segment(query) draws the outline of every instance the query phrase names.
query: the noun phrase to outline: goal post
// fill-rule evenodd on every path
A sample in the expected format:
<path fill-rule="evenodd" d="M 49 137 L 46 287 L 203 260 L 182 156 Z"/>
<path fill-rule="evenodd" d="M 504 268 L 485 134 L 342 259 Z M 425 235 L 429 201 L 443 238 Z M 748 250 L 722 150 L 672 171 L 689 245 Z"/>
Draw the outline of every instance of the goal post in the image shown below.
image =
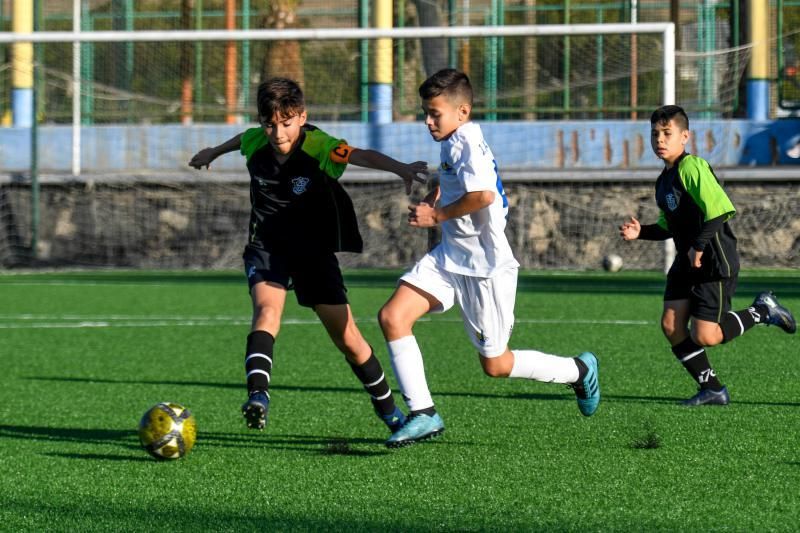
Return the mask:
<path fill-rule="evenodd" d="M 303 87 L 312 121 L 356 145 L 434 162 L 435 145 L 411 123 L 420 115 L 416 90 L 425 75 L 420 40 L 442 38 L 456 44 L 469 43 L 471 63 L 457 57 L 458 66 L 467 65 L 477 96 L 474 112 L 497 156 L 501 175 L 511 177 L 518 201 L 509 229 L 528 267 L 590 268 L 615 235 L 610 220 L 629 210 L 649 216 L 643 205 L 652 203 L 646 187 L 632 194 L 608 181 L 544 183 L 532 177 L 537 170 L 590 175 L 585 169 L 642 173 L 642 166 L 654 168 L 658 160 L 649 160 L 647 133 L 632 115 L 665 104 L 680 103 L 692 113 L 697 80 L 709 70 L 721 72 L 709 85 L 719 91 L 738 86 L 747 50 L 724 50 L 692 57 L 675 50 L 675 26 L 670 23 L 482 26 L 327 29 L 156 31 L 83 31 L 77 17 L 70 32 L 0 33 L 0 43 L 33 42 L 43 47 L 44 130 L 62 150 L 42 150 L 40 169 L 58 174 L 70 167 L 72 177 L 50 175 L 44 202 L 54 213 L 43 232 L 53 264 L 160 266 L 180 267 L 188 255 L 171 253 L 185 240 L 208 252 L 208 258 L 191 258 L 198 265 L 211 268 L 230 266 L 236 259 L 237 232 L 247 215 L 246 175 L 235 156 L 215 161 L 213 173 L 189 174 L 186 164 L 193 150 L 220 142 L 234 133 L 221 122 L 229 108 L 221 82 L 228 42 L 250 43 L 250 61 L 255 64 L 275 42 L 302 44 Z M 372 180 L 350 183 L 372 250 L 388 243 L 410 243 L 414 238 L 395 217 L 407 201 L 391 181 Z M 362 124 L 358 82 L 365 83 L 362 41 L 394 40 L 394 124 Z M 0 182 L 0 262 L 24 241 L 29 224 L 19 206 L 29 200 L 23 181 Z M 181 126 L 180 80 L 186 43 L 202 43 L 205 64 L 194 64 L 196 83 L 194 126 Z M 663 268 L 664 251 L 661 244 L 625 261 L 634 268 Z M 353 266 L 374 266 L 396 251 L 362 255 Z M 255 75 L 241 79 L 241 94 L 252 94 L 260 79 Z M 252 104 L 236 105 L 238 117 L 253 117 Z M 639 80 L 638 103 L 630 103 L 631 79 Z M 497 74 L 482 64 L 500 56 Z M 204 225 L 210 219 L 223 237 L 209 233 Z M 594 212 L 591 197 L 599 198 L 605 213 Z M 222 180 L 220 171 L 238 175 L 238 181 Z M 701 149 L 721 139 L 703 136 Z M 69 167 L 60 160 L 71 143 Z M 408 255 L 398 255 L 391 267 L 405 263 Z M 202 191 L 193 190 L 197 179 L 202 179 Z M 485 96 L 494 82 L 495 98 Z M 262 75 L 282 71 L 262 69 Z"/>
<path fill-rule="evenodd" d="M 80 31 L 80 11 L 75 11 L 72 32 L 57 31 L 28 33 L 0 33 L 0 43 L 72 43 L 72 172 L 76 177 L 81 171 L 81 109 L 80 100 L 82 92 L 80 44 L 85 43 L 108 43 L 131 42 L 135 43 L 277 41 L 327 41 L 344 40 L 353 41 L 385 39 L 402 40 L 438 38 L 468 38 L 613 35 L 657 34 L 662 36 L 661 60 L 662 89 L 661 104 L 676 103 L 675 27 L 673 23 L 641 23 L 542 25 L 427 27 L 404 28 L 302 29 L 290 29 L 163 31 Z"/>

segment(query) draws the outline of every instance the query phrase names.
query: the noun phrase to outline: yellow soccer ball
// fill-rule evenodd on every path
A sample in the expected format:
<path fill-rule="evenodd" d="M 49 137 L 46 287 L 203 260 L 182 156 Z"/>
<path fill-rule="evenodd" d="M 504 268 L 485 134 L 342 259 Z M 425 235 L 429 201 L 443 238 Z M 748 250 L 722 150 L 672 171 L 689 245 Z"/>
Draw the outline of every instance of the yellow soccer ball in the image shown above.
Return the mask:
<path fill-rule="evenodd" d="M 196 437 L 196 423 L 195 418 L 191 412 L 180 404 L 168 402 L 164 402 L 156 405 L 145 412 L 139 424 L 138 434 L 142 447 L 151 455 L 157 459 L 178 459 L 188 454 L 194 445 Z"/>

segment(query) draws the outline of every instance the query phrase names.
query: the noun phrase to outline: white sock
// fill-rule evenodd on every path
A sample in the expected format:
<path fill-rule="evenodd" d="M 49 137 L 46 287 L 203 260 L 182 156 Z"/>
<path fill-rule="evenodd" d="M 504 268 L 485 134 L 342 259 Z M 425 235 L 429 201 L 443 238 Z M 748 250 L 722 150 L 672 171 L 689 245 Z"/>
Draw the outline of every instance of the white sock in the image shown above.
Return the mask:
<path fill-rule="evenodd" d="M 514 363 L 509 377 L 529 379 L 543 382 L 568 383 L 575 383 L 579 377 L 579 369 L 573 358 L 552 355 L 533 350 L 513 350 Z"/>
<path fill-rule="evenodd" d="M 415 411 L 433 407 L 434 404 L 427 385 L 421 352 L 414 336 L 407 336 L 387 343 L 391 364 L 401 392 L 410 410 Z"/>

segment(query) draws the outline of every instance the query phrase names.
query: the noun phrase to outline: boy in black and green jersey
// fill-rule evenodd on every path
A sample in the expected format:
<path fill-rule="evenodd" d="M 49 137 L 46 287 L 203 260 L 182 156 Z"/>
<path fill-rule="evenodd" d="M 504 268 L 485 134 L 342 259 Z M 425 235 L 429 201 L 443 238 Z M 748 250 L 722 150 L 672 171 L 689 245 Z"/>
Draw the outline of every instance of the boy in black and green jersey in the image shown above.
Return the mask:
<path fill-rule="evenodd" d="M 665 167 L 656 181 L 656 201 L 660 211 L 658 223 L 643 226 L 633 217 L 619 228 L 623 239 L 665 240 L 673 237 L 677 254 L 667 276 L 661 325 L 674 354 L 699 385 L 699 393 L 682 403 L 688 406 L 708 404 L 726 405 L 730 402 L 727 388 L 719 381 L 703 348 L 731 341 L 759 323 L 776 325 L 788 333 L 796 332 L 795 318 L 770 292 L 761 292 L 747 310 L 731 311 L 731 299 L 736 289 L 739 267 L 736 238 L 728 223 L 736 211 L 707 162 L 684 151 L 689 138 L 689 120 L 683 109 L 672 104 L 658 109 L 651 115 L 651 146 L 658 157 L 664 161 Z"/>
<path fill-rule="evenodd" d="M 273 345 L 278 334 L 287 291 L 294 289 L 299 304 L 313 309 L 367 391 L 377 413 L 392 432 L 403 424 L 404 416 L 395 404 L 380 363 L 354 322 L 336 255 L 339 251 L 362 252 L 362 242 L 352 202 L 338 180 L 348 163 L 395 173 L 403 179 L 409 194 L 414 180 L 423 181 L 427 163 L 404 164 L 375 151 L 357 149 L 307 123 L 303 94 L 297 83 L 285 78 L 272 78 L 259 85 L 257 103 L 261 127 L 249 129 L 216 147 L 200 150 L 189 163 L 194 168 L 206 167 L 220 155 L 239 149 L 246 158 L 250 179 L 251 212 L 248 239 L 243 256 L 253 307 L 251 331 L 247 339 L 245 364 L 249 397 L 241 408 L 249 428 L 263 429 L 266 424 L 270 398 L 269 393 L 273 359 Z"/>

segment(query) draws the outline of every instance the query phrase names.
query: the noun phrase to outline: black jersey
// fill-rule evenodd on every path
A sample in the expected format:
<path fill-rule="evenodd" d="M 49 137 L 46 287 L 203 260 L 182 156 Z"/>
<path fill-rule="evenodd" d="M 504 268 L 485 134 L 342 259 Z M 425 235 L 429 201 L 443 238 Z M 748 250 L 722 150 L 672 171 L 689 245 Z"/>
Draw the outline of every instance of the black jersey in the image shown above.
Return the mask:
<path fill-rule="evenodd" d="M 303 125 L 298 146 L 284 163 L 278 162 L 262 128 L 253 128 L 244 132 L 241 139 L 241 152 L 247 159 L 247 167 L 251 177 L 250 186 L 251 211 L 248 243 L 271 252 L 298 255 L 315 255 L 320 253 L 346 251 L 361 253 L 363 246 L 352 201 L 338 181 L 345 169 L 347 163 L 338 163 L 331 159 L 332 152 L 345 142 L 330 136 L 312 125 Z"/>
<path fill-rule="evenodd" d="M 736 250 L 736 238 L 727 221 L 735 215 L 735 208 L 721 186 L 709 164 L 703 159 L 693 155 L 683 154 L 671 168 L 665 168 L 657 179 L 656 186 L 656 201 L 660 210 L 658 225 L 670 233 L 675 242 L 677 253 L 673 269 L 686 272 L 691 270 L 688 258 L 688 251 L 700 233 L 704 222 L 723 216 L 725 221 L 703 250 L 701 275 L 709 280 L 737 276 L 739 265 L 738 254 Z"/>

